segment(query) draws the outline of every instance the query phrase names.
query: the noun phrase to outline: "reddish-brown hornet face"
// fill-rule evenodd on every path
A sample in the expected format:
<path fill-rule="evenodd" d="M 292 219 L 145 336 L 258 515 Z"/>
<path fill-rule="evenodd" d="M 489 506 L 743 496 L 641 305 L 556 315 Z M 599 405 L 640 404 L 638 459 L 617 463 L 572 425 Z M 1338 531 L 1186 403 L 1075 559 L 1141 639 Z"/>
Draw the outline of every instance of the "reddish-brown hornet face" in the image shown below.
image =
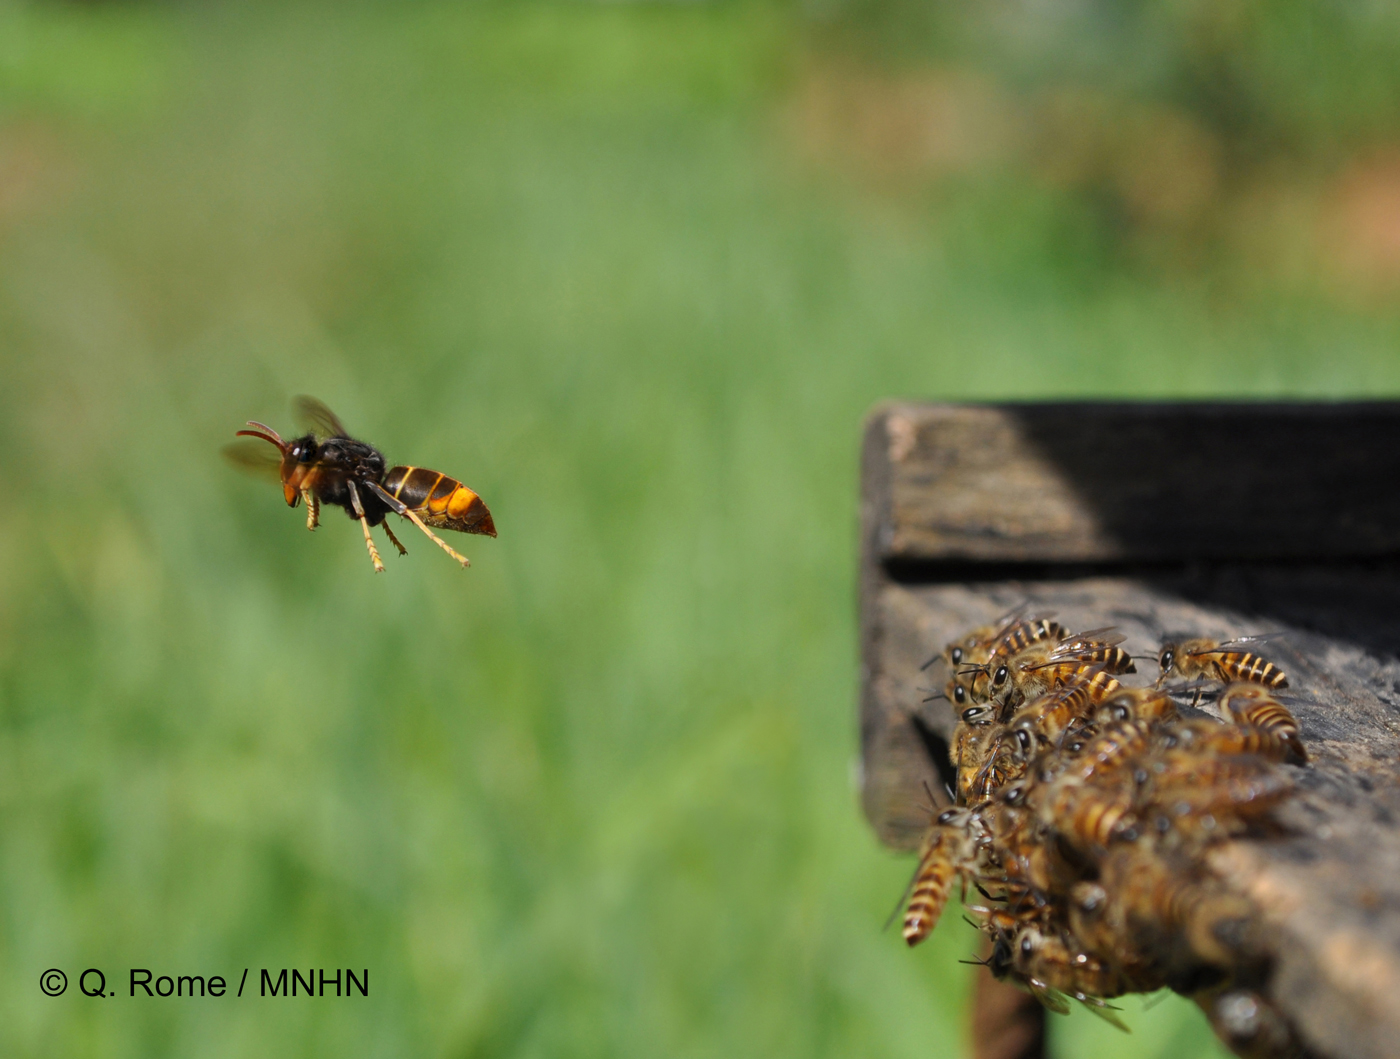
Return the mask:
<path fill-rule="evenodd" d="M 307 484 L 305 480 L 313 467 L 318 446 L 313 435 L 308 435 L 286 444 L 283 453 L 280 470 L 286 503 L 293 508 L 299 503 L 303 486 Z"/>

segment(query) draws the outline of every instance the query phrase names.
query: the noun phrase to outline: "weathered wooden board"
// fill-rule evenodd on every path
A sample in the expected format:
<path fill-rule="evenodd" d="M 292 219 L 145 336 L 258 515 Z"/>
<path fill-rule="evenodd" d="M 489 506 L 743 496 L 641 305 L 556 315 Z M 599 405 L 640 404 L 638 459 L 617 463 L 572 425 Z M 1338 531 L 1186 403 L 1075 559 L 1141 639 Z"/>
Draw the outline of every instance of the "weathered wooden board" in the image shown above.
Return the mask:
<path fill-rule="evenodd" d="M 956 635 L 1026 602 L 1075 629 L 1117 624 L 1133 654 L 1152 655 L 1168 633 L 1223 637 L 1287 629 L 1268 654 L 1291 675 L 1291 704 L 1314 762 L 1296 772 L 1300 793 L 1285 812 L 1286 838 L 1226 844 L 1214 856 L 1214 867 L 1233 888 L 1252 897 L 1275 948 L 1270 993 L 1317 1056 L 1370 1058 L 1400 1054 L 1400 732 L 1400 511 L 1388 514 L 1400 445 L 1400 406 L 1232 407 L 1028 406 L 1011 409 L 895 405 L 872 416 L 866 436 L 862 596 L 863 676 L 861 716 L 864 809 L 882 842 L 912 849 L 928 822 L 924 784 L 942 791 L 953 715 L 946 701 L 922 702 L 947 676 L 919 666 Z M 1193 494 L 1181 469 L 1169 467 L 1170 438 L 1210 436 L 1201 422 L 1237 424 L 1243 417 L 1259 427 L 1234 445 L 1230 474 L 1263 482 L 1247 503 L 1236 503 L 1226 480 Z M 1079 477 L 1091 449 L 1109 436 L 1130 439 L 1106 464 L 1116 475 Z M 1055 424 L 1062 437 L 1053 453 L 1019 429 L 1026 421 Z M 1319 427 L 1341 419 L 1368 423 L 1366 444 L 1345 430 L 1328 442 Z M 1124 532 L 1133 504 L 1156 503 L 1151 531 Z M 1289 433 L 1312 446 L 1306 458 L 1273 447 Z M 1160 455 L 1129 474 L 1124 452 Z M 1155 662 L 1144 660 L 1138 684 L 1155 678 Z M 1260 507 L 1272 490 L 1292 495 Z M 939 452 L 943 444 L 964 446 L 960 455 Z"/>
<path fill-rule="evenodd" d="M 1325 404 L 1034 404 L 1001 406 L 889 405 L 872 421 L 867 439 L 867 491 L 873 551 L 885 561 L 1067 562 L 1178 561 L 1186 559 L 1334 559 L 1400 555 L 1400 492 L 1386 485 L 1400 480 L 1400 406 L 1392 402 Z"/>

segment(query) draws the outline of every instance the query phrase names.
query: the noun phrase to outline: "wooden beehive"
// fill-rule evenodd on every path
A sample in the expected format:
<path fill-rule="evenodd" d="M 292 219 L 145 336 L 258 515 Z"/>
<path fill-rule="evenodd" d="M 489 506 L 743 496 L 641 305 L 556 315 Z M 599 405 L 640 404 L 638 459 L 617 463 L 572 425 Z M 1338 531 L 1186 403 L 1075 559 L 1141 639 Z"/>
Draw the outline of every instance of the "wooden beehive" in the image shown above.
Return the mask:
<path fill-rule="evenodd" d="M 1267 651 L 1292 679 L 1296 713 L 1313 762 L 1298 774 L 1299 793 L 1282 813 L 1285 837 L 1231 842 L 1212 853 L 1212 866 L 1231 888 L 1250 898 L 1272 944 L 1269 996 L 1313 1054 L 1340 1059 L 1378 1059 L 1400 1052 L 1400 567 L 1400 402 L 1324 404 L 1039 404 L 980 406 L 892 404 L 877 409 L 866 425 L 862 473 L 861 688 L 862 799 L 870 823 L 887 846 L 912 850 L 928 823 L 924 785 L 940 791 L 951 779 L 946 746 L 955 719 L 947 701 L 924 702 L 931 679 L 919 666 L 956 635 L 1026 602 L 1074 629 L 1116 624 L 1136 654 L 1151 653 L 1168 633 L 1229 637 L 1286 629 Z M 1038 1047 L 1037 1010 L 983 989 L 978 1035 L 982 1054 L 1031 1056 Z"/>

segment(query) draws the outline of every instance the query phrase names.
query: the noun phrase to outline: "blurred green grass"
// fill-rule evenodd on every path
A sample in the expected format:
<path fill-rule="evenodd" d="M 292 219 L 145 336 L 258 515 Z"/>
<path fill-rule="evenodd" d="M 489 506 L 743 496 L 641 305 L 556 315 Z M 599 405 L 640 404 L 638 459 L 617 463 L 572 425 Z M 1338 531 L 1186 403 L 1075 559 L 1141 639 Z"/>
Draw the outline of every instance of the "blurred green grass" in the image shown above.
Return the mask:
<path fill-rule="evenodd" d="M 952 920 L 915 953 L 879 929 L 911 865 L 878 849 L 855 806 L 855 497 L 860 417 L 879 398 L 1394 394 L 1400 381 L 1394 311 L 1224 255 L 1200 270 L 1125 257 L 1090 199 L 1010 167 L 892 185 L 809 145 L 803 87 L 826 77 L 834 24 L 783 6 L 364 5 L 6 6 L 0 10 L 0 435 L 11 456 L 0 475 L 0 1050 L 12 1056 L 293 1055 L 923 1055 L 961 1052 L 968 930 Z M 492 505 L 500 540 L 466 539 L 467 574 L 422 540 L 374 578 L 356 527 L 333 516 L 312 536 L 271 486 L 233 476 L 217 449 L 250 416 L 285 427 L 289 394 L 314 392 L 391 457 L 459 474 Z M 130 1000 L 125 968 L 208 974 L 293 966 L 370 968 L 369 1000 Z M 1129 998 L 1130 1039 L 1079 1012 L 1055 1026 L 1058 1055 L 1220 1055 L 1198 1015 L 1174 998 L 1145 1013 Z M 120 999 L 42 998 L 34 981 L 45 967 L 105 967 Z"/>

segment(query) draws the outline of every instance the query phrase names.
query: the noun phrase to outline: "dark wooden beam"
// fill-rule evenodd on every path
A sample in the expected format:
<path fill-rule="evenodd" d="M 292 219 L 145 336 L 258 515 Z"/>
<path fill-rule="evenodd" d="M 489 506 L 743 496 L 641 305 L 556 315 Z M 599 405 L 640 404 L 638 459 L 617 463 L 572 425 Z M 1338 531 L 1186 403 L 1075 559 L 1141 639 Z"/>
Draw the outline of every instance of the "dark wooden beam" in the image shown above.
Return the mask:
<path fill-rule="evenodd" d="M 984 406 L 890 404 L 875 415 L 866 441 L 883 472 L 866 483 L 875 554 L 885 562 L 1012 563 L 1179 562 L 1185 560 L 1327 560 L 1400 555 L 1400 492 L 1386 485 L 1400 479 L 1400 405 L 1391 402 L 1323 404 L 1039 404 Z"/>

